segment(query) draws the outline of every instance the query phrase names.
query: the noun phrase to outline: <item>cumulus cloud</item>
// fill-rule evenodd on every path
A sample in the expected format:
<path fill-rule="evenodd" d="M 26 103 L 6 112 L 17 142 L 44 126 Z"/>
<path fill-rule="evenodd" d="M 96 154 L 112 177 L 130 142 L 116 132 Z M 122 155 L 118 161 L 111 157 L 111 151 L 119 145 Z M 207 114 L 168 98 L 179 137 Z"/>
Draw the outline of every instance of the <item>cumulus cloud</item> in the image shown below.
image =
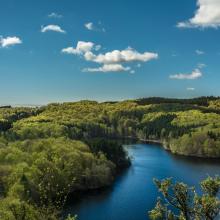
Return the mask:
<path fill-rule="evenodd" d="M 138 62 L 147 62 L 153 59 L 157 59 L 158 58 L 158 54 L 149 52 L 140 53 L 137 51 L 131 48 L 130 47 L 124 50 L 115 50 L 105 53 L 101 53 L 95 54 L 94 51 L 97 51 L 101 49 L 101 45 L 95 45 L 94 43 L 90 42 L 79 41 L 77 44 L 76 48 L 72 47 L 68 47 L 61 50 L 62 53 L 77 55 L 79 55 L 83 57 L 86 61 L 97 63 L 101 65 L 100 67 L 96 68 L 87 68 L 82 71 L 86 72 L 112 72 L 129 71 L 132 73 L 136 72 L 129 67 L 125 67 L 121 64 L 123 63 Z M 141 67 L 140 63 L 137 67 Z"/>
<path fill-rule="evenodd" d="M 205 53 L 205 52 L 201 50 L 197 50 L 194 52 L 198 55 L 204 55 Z"/>
<path fill-rule="evenodd" d="M 64 17 L 60 14 L 53 12 L 47 16 L 50 18 L 61 18 Z"/>
<path fill-rule="evenodd" d="M 22 42 L 20 38 L 15 36 L 13 37 L 9 37 L 3 38 L 1 35 L 0 37 L 0 47 L 6 48 L 17 44 L 21 44 Z"/>
<path fill-rule="evenodd" d="M 135 50 L 131 48 L 127 48 L 129 49 L 121 50 L 114 50 L 110 52 L 108 52 L 104 54 L 100 54 L 96 55 L 94 54 L 90 51 L 85 53 L 85 56 L 84 56 L 87 61 L 92 61 L 92 62 L 108 64 L 115 63 L 130 62 L 134 62 L 136 61 L 141 62 L 145 62 L 149 61 L 153 59 L 157 59 L 158 58 L 158 54 L 156 53 L 152 53 L 148 52 L 140 53 Z"/>
<path fill-rule="evenodd" d="M 67 32 L 60 27 L 61 26 L 50 24 L 52 25 L 42 26 L 41 28 L 41 32 L 44 33 L 50 31 L 62 33 L 66 33 Z"/>
<path fill-rule="evenodd" d="M 121 72 L 128 71 L 132 68 L 128 67 L 124 67 L 123 65 L 119 64 L 104 64 L 103 66 L 96 68 L 87 68 L 82 71 L 87 72 Z"/>
<path fill-rule="evenodd" d="M 183 22 L 179 22 L 177 25 L 177 27 L 182 28 L 216 28 L 220 27 L 220 1 L 218 0 L 197 0 L 197 4 L 198 8 L 195 13 L 194 17 L 188 20 Z"/>
<path fill-rule="evenodd" d="M 170 79 L 185 80 L 194 80 L 199 78 L 202 77 L 202 72 L 198 69 L 194 69 L 196 70 L 192 71 L 192 73 L 188 74 L 178 73 L 180 74 L 170 75 Z"/>
<path fill-rule="evenodd" d="M 85 53 L 89 52 L 93 49 L 94 45 L 94 43 L 90 42 L 78 41 L 76 48 L 70 47 L 62 49 L 62 53 L 77 55 L 81 55 Z"/>
<path fill-rule="evenodd" d="M 188 87 L 187 90 L 190 91 L 194 91 L 196 89 L 192 87 Z"/>
<path fill-rule="evenodd" d="M 94 30 L 95 28 L 93 23 L 91 22 L 87 23 L 86 22 L 85 27 L 89 30 Z"/>
<path fill-rule="evenodd" d="M 98 31 L 105 32 L 105 28 L 102 27 L 102 23 L 100 21 L 96 26 L 93 22 L 89 22 L 84 24 L 85 28 L 91 31 Z"/>

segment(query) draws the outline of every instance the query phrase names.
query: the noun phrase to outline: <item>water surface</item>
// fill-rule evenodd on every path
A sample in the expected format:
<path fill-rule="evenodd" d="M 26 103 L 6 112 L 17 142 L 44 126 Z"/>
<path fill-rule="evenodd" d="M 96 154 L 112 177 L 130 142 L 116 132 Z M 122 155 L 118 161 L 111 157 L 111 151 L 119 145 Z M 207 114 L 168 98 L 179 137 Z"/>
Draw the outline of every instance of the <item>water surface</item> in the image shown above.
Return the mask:
<path fill-rule="evenodd" d="M 128 149 L 129 154 L 132 158 L 132 164 L 130 168 L 117 177 L 113 186 L 105 190 L 101 190 L 97 192 L 90 193 L 73 202 L 66 207 L 65 213 L 77 214 L 79 220 L 148 220 L 147 212 L 153 208 L 158 195 L 157 190 L 151 179 L 155 178 L 161 179 L 168 177 L 172 177 L 176 180 L 183 181 L 191 185 L 197 185 L 197 183 L 209 175 L 220 174 L 220 163 L 216 160 L 210 160 L 190 158 L 175 156 L 166 151 L 158 145 L 152 144 L 133 144 L 125 147 Z"/>

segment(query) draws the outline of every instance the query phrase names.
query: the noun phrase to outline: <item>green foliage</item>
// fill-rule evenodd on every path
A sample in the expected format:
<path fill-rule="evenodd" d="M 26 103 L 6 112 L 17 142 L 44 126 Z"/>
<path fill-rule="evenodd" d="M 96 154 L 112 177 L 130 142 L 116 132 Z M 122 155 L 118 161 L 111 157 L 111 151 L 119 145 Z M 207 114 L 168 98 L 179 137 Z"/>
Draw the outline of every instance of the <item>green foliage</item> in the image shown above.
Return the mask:
<path fill-rule="evenodd" d="M 190 187 L 183 183 L 179 182 L 173 183 L 171 179 L 167 179 L 160 181 L 155 179 L 155 183 L 159 191 L 163 195 L 163 199 L 159 198 L 156 205 L 154 209 L 149 212 L 150 219 L 155 220 L 173 220 L 211 220 L 218 219 L 220 208 L 220 201 L 217 195 L 220 189 L 220 178 L 218 177 L 213 178 L 209 177 L 201 182 L 202 195 L 198 195 L 193 187 Z"/>
<path fill-rule="evenodd" d="M 77 216 L 73 216 L 67 215 L 69 216 L 65 219 L 68 220 L 77 220 Z"/>
<path fill-rule="evenodd" d="M 156 97 L 144 98 L 136 100 L 137 103 L 141 105 L 152 104 L 162 104 L 166 103 L 171 104 L 177 104 L 190 105 L 207 106 L 209 105 L 209 102 L 218 100 L 220 98 L 218 97 L 208 96 L 210 97 L 201 97 L 189 99 L 185 99 L 165 98 Z"/>
<path fill-rule="evenodd" d="M 219 99 L 214 97 L 203 97 L 195 99 L 189 100 L 170 99 L 152 98 L 140 100 L 117 102 L 98 103 L 93 101 L 84 101 L 72 103 L 52 104 L 39 109 L 2 108 L 2 120 L 0 124 L 3 132 L 3 137 L 10 141 L 33 139 L 54 137 L 55 138 L 64 137 L 72 139 L 86 140 L 97 138 L 122 138 L 129 137 L 143 139 L 154 139 L 165 142 L 167 147 L 174 153 L 179 154 L 203 157 L 220 157 L 220 112 L 218 112 L 218 107 Z"/>
<path fill-rule="evenodd" d="M 119 138 L 131 138 L 145 140 L 151 139 L 163 142 L 170 151 L 177 154 L 205 157 L 220 158 L 220 118 L 219 97 L 202 97 L 194 99 L 184 100 L 174 99 L 152 98 L 129 101 L 100 103 L 93 101 L 83 101 L 71 103 L 55 103 L 39 108 L 14 108 L 7 106 L 0 108 L 0 201 L 3 207 L 0 212 L 6 212 L 13 220 L 9 204 L 13 201 L 20 213 L 25 209 L 29 219 L 40 215 L 36 212 L 45 213 L 54 213 L 54 219 L 59 218 L 59 213 L 69 194 L 79 190 L 84 190 L 98 188 L 108 185 L 113 181 L 116 169 L 129 166 L 130 161 L 122 146 L 108 139 Z M 166 213 L 173 220 L 172 213 L 167 211 L 159 200 L 156 212 L 163 210 L 162 219 Z M 198 198 L 198 204 L 204 203 L 215 203 L 208 193 L 207 198 L 202 200 Z M 186 190 L 186 186 L 180 184 L 178 190 Z M 210 191 L 207 183 L 202 188 Z M 33 213 L 32 217 L 27 213 Z"/>
<path fill-rule="evenodd" d="M 23 215 L 23 209 L 28 217 L 23 219 L 35 219 L 35 214 L 31 213 L 34 209 L 29 203 L 38 205 L 41 209 L 41 210 L 48 211 L 48 207 L 52 207 L 50 212 L 55 213 L 54 210 L 61 210 L 69 193 L 72 193 L 78 190 L 83 190 L 97 188 L 108 185 L 112 182 L 115 168 L 114 164 L 108 160 L 106 158 L 103 153 L 93 154 L 87 145 L 79 141 L 75 141 L 64 138 L 52 138 L 48 139 L 41 139 L 11 142 L 4 148 L 0 149 L 0 168 L 2 188 L 4 189 L 5 198 L 1 201 L 4 205 L 5 203 L 3 211 L 8 213 L 9 217 L 11 208 L 7 208 L 7 202 L 16 201 L 15 211 L 21 213 L 18 215 Z M 29 212 L 33 215 L 31 218 Z"/>
<path fill-rule="evenodd" d="M 0 200 L 0 219 L 5 220 L 36 220 L 40 219 L 41 214 L 40 213 L 37 209 L 26 202 L 13 198 L 9 197 L 6 199 Z"/>
<path fill-rule="evenodd" d="M 201 157 L 220 157 L 220 142 L 219 138 L 215 140 L 214 138 L 210 136 L 208 132 L 204 131 L 198 131 L 188 134 L 184 134 L 183 136 L 176 139 L 173 139 L 170 143 L 170 150 L 174 153 L 185 155 L 189 155 Z"/>
<path fill-rule="evenodd" d="M 129 157 L 128 157 L 127 153 L 120 144 L 116 141 L 104 139 L 96 138 L 97 139 L 93 139 L 87 140 L 87 142 L 90 147 L 90 148 L 95 154 L 102 153 L 106 156 L 106 158 L 114 163 L 118 168 L 122 168 L 127 167 L 130 163 Z"/>
<path fill-rule="evenodd" d="M 35 205 L 30 203 L 30 202 L 20 200 L 20 199 L 15 198 L 11 197 L 8 197 L 5 199 L 0 200 L 0 219 L 3 220 L 56 220 L 60 219 L 60 214 L 58 210 L 51 206 L 52 207 L 42 207 L 40 208 Z M 68 215 L 68 217 L 64 220 L 77 220 L 77 217 Z"/>

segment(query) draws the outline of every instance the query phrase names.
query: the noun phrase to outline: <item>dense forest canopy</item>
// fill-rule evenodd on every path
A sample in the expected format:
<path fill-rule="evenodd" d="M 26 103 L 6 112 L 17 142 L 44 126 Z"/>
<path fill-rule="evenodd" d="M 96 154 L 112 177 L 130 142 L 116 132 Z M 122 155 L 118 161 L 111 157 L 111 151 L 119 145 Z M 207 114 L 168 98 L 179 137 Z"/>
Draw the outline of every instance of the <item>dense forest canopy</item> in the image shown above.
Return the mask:
<path fill-rule="evenodd" d="M 86 101 L 63 103 L 53 103 L 45 106 L 33 108 L 4 106 L 0 108 L 0 218 L 4 220 L 9 219 L 59 219 L 59 212 L 69 194 L 81 190 L 85 190 L 103 187 L 112 183 L 117 170 L 129 165 L 129 159 L 122 146 L 111 139 L 118 138 L 131 138 L 143 140 L 156 140 L 162 142 L 165 148 L 176 154 L 204 157 L 220 158 L 220 97 L 201 97 L 193 99 L 178 99 L 150 98 L 117 102 L 107 102 L 99 103 L 95 101 Z"/>
<path fill-rule="evenodd" d="M 218 97 L 202 97 L 193 99 L 184 99 L 146 98 L 147 99 L 132 100 L 120 102 L 108 102 L 100 103 L 93 101 L 84 101 L 69 103 L 56 103 L 38 108 L 0 108 L 0 129 L 2 132 L 2 138 L 8 141 L 12 141 L 53 137 L 54 138 L 65 137 L 74 140 L 88 140 L 94 138 L 122 138 L 129 137 L 141 139 L 156 139 L 162 141 L 166 147 L 170 149 L 173 153 L 205 157 L 220 157 L 219 143 L 220 133 L 219 127 L 220 125 L 220 102 Z"/>
<path fill-rule="evenodd" d="M 211 101 L 215 101 L 219 100 L 220 97 L 209 96 L 207 97 L 201 97 L 189 99 L 184 99 L 168 98 L 156 97 L 142 98 L 135 101 L 139 104 L 145 105 L 150 104 L 157 104 L 172 103 L 187 104 L 203 106 L 209 106 L 209 104 Z"/>

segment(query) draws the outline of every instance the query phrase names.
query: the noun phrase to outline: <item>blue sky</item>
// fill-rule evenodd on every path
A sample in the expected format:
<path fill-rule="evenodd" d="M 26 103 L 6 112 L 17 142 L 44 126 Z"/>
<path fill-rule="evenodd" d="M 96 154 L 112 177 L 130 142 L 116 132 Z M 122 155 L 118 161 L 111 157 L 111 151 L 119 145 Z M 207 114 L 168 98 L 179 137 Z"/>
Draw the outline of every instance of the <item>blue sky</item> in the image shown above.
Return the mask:
<path fill-rule="evenodd" d="M 0 104 L 44 104 L 50 102 L 56 102 L 71 101 L 83 99 L 89 99 L 101 101 L 108 100 L 118 100 L 152 96 L 177 97 L 192 97 L 206 95 L 220 95 L 220 77 L 219 73 L 220 45 L 220 2 L 216 0 L 186 0 L 182 1 L 170 0 L 92 0 L 39 0 L 35 1 L 25 0 L 2 0 L 0 10 Z"/>

